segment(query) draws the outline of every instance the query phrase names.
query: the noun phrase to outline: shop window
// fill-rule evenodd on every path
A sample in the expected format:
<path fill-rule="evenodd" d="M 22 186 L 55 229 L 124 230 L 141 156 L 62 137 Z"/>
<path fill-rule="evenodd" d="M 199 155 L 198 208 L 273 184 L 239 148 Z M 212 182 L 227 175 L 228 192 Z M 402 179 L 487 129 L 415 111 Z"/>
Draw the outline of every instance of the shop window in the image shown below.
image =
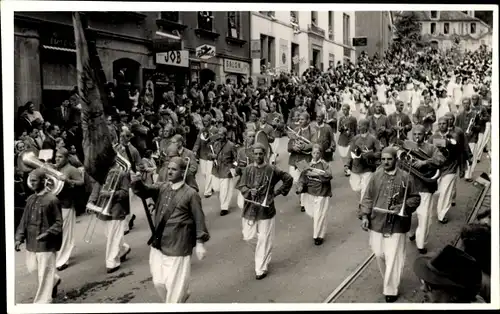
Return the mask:
<path fill-rule="evenodd" d="M 443 30 L 444 34 L 449 34 L 449 25 L 450 27 L 449 23 L 444 23 L 444 28 Z"/>
<path fill-rule="evenodd" d="M 211 11 L 198 11 L 198 28 L 202 29 L 203 30 L 210 31 L 210 33 L 213 29 L 213 20 L 214 18 Z"/>
<path fill-rule="evenodd" d="M 228 37 L 235 38 L 241 38 L 241 23 L 240 12 L 233 11 L 229 11 L 228 14 L 228 20 L 227 18 L 228 24 Z"/>

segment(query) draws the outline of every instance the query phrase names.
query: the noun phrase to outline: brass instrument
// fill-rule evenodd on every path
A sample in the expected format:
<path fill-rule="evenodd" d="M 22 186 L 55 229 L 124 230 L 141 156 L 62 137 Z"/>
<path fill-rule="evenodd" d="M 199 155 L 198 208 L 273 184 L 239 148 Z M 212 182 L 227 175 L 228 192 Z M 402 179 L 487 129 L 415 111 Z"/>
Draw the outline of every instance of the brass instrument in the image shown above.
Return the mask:
<path fill-rule="evenodd" d="M 189 170 L 190 162 L 191 164 L 191 159 L 189 157 L 185 157 L 184 160 L 186 163 L 186 168 L 183 175 L 183 182 L 187 181 L 186 180 L 187 175 Z"/>
<path fill-rule="evenodd" d="M 418 160 L 424 161 L 429 159 L 432 157 L 427 155 L 424 151 L 417 147 L 409 149 L 409 148 L 402 146 L 397 148 L 398 166 L 402 169 L 410 173 L 421 180 L 428 183 L 434 183 L 437 181 L 441 174 L 439 169 L 430 165 L 417 169 L 412 166 L 415 161 Z M 405 141 L 406 144 L 410 141 Z"/>
<path fill-rule="evenodd" d="M 393 194 L 389 201 L 388 209 L 378 208 L 380 207 L 374 207 L 373 210 L 377 212 L 389 214 L 388 215 L 387 219 L 385 224 L 390 226 L 390 232 L 384 232 L 383 235 L 385 238 L 389 237 L 393 234 L 393 230 L 395 222 L 395 216 L 404 217 L 408 217 L 405 212 L 406 206 L 406 202 L 408 195 L 408 191 L 410 179 L 410 175 L 408 175 L 406 181 L 407 182 L 403 182 L 404 192 L 401 209 L 398 213 L 394 213 L 394 212 L 390 210 L 391 207 L 396 200 L 399 195 L 399 191 Z M 410 173 L 413 162 L 411 155 L 410 156 Z"/>
<path fill-rule="evenodd" d="M 397 123 L 397 139 L 399 140 L 401 139 L 400 134 L 401 136 L 400 131 L 401 127 L 402 129 L 402 122 L 400 118 L 398 116 Z"/>
<path fill-rule="evenodd" d="M 297 148 L 302 148 L 306 145 L 312 144 L 311 143 L 311 141 L 304 137 L 299 134 L 289 127 L 287 126 L 289 138 L 294 140 L 294 146 L 299 147 Z M 309 154 L 312 152 L 301 152 L 305 154 Z"/>
<path fill-rule="evenodd" d="M 477 118 L 478 120 L 479 113 L 475 113 L 474 115 L 469 122 L 468 126 L 465 133 L 467 136 L 471 134 L 472 130 L 476 123 Z"/>
<path fill-rule="evenodd" d="M 358 146 L 353 150 L 351 150 L 351 158 L 354 159 L 360 159 L 364 153 L 368 153 L 372 151 L 365 145 L 362 148 Z"/>
<path fill-rule="evenodd" d="M 209 145 L 210 149 L 212 153 L 212 154 L 216 155 L 213 148 L 213 145 Z M 218 164 L 216 159 L 214 159 L 213 162 L 216 167 Z"/>
<path fill-rule="evenodd" d="M 117 187 L 120 183 L 120 179 L 123 173 L 128 173 L 131 168 L 131 163 L 125 158 L 117 152 L 114 166 L 109 170 L 104 184 L 101 188 L 101 191 L 108 192 L 110 195 L 99 195 L 94 205 L 89 202 L 86 206 L 88 213 L 92 214 L 89 220 L 86 231 L 84 235 L 84 241 L 89 244 L 92 242 L 92 238 L 97 224 L 97 216 L 100 215 L 109 217 L 113 198 Z"/>
<path fill-rule="evenodd" d="M 247 202 L 258 205 L 262 207 L 269 208 L 268 199 L 270 189 L 273 177 L 274 171 L 274 167 L 272 167 L 271 170 L 272 170 L 270 176 L 266 176 L 264 181 L 268 180 L 267 181 L 267 184 L 266 193 L 264 198 L 262 202 L 260 203 L 256 201 L 248 199 L 244 199 L 245 202 Z M 262 185 L 256 189 L 258 194 L 265 186 L 266 185 Z"/>
<path fill-rule="evenodd" d="M 32 151 L 25 151 L 19 154 L 18 161 L 18 165 L 20 169 L 32 168 L 35 169 L 42 168 L 45 173 L 47 178 L 44 183 L 49 193 L 54 195 L 58 195 L 62 190 L 64 186 L 64 182 L 62 179 L 64 175 L 60 172 L 53 168 L 36 157 L 35 153 Z M 28 178 L 27 184 L 30 189 L 34 189 L 29 179 Z"/>

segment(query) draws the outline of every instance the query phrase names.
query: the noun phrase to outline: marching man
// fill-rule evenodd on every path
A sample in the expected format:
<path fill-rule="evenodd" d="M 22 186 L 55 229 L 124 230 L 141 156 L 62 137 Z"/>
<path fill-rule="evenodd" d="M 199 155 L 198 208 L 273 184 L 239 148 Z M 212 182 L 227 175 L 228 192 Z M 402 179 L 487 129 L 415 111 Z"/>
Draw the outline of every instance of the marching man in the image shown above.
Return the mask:
<path fill-rule="evenodd" d="M 322 152 L 321 146 L 318 144 L 314 144 L 312 151 L 312 160 L 310 163 L 310 169 L 302 172 L 297 189 L 297 193 L 304 193 L 303 200 L 305 209 L 307 215 L 313 218 L 313 237 L 315 245 L 322 245 L 326 231 L 327 221 L 326 217 L 330 206 L 329 202 L 332 195 L 332 189 L 331 184 L 332 176 L 329 164 L 321 158 Z"/>
<path fill-rule="evenodd" d="M 201 189 L 203 190 L 205 195 L 210 195 L 212 188 L 210 179 L 211 179 L 212 168 L 213 166 L 213 161 L 209 158 L 209 154 L 211 153 L 209 145 L 211 136 L 215 135 L 217 132 L 217 128 L 211 124 L 212 118 L 211 116 L 207 114 L 204 117 L 202 121 L 204 128 L 200 132 L 196 140 L 193 148 L 193 152 L 199 159 L 199 166 L 201 174 L 205 181 L 205 187 Z"/>
<path fill-rule="evenodd" d="M 31 172 L 28 179 L 35 193 L 29 196 L 26 202 L 26 206 L 15 236 L 15 250 L 20 251 L 21 244 L 26 240 L 26 265 L 29 272 L 38 272 L 38 288 L 34 299 L 34 303 L 51 303 L 57 292 L 57 288 L 61 281 L 60 277 L 56 274 L 56 253 L 61 248 L 62 238 L 62 230 L 63 220 L 62 216 L 61 205 L 57 197 L 49 193 L 45 186 L 46 175 L 43 170 L 39 168 Z"/>
<path fill-rule="evenodd" d="M 242 218 L 242 231 L 244 240 L 249 242 L 256 238 L 258 239 L 255 248 L 255 265 L 256 279 L 260 280 L 266 277 L 268 273 L 268 266 L 271 260 L 271 253 L 275 232 L 275 219 L 276 211 L 274 202 L 274 198 L 279 195 L 287 196 L 293 184 L 293 178 L 287 173 L 265 162 L 266 149 L 263 144 L 257 143 L 254 147 L 253 153 L 255 162 L 243 169 L 241 177 L 237 185 L 237 189 L 240 190 L 245 200 Z M 282 186 L 275 191 L 275 187 L 281 180 Z"/>
<path fill-rule="evenodd" d="M 343 114 L 338 121 L 338 132 L 339 134 L 337 143 L 338 147 L 339 154 L 341 158 L 344 163 L 344 172 L 346 176 L 350 176 L 351 172 L 348 166 L 349 156 L 348 158 L 349 150 L 349 145 L 352 138 L 356 135 L 357 131 L 357 122 L 356 118 L 350 115 L 350 109 L 349 105 L 343 105 L 342 110 Z"/>
<path fill-rule="evenodd" d="M 110 210 L 110 216 L 108 216 L 97 213 L 97 218 L 105 222 L 105 230 L 107 239 L 106 248 L 106 256 L 105 260 L 107 273 L 113 273 L 120 269 L 120 264 L 126 260 L 126 256 L 130 253 L 131 249 L 129 245 L 124 242 L 125 221 L 126 216 L 130 213 L 129 192 L 130 184 L 129 173 L 121 173 L 119 177 L 117 187 L 112 196 Z M 102 191 L 102 186 L 96 182 L 88 201 L 95 204 L 100 196 L 110 197 L 111 193 L 108 191 Z"/>
<path fill-rule="evenodd" d="M 376 258 L 383 280 L 383 293 L 387 302 L 391 303 L 396 301 L 398 297 L 398 290 L 405 260 L 406 234 L 409 230 L 411 225 L 411 215 L 416 209 L 420 202 L 420 197 L 413 184 L 411 177 L 408 179 L 409 174 L 396 167 L 396 148 L 388 147 L 383 150 L 381 155 L 382 165 L 371 178 L 365 193 L 362 198 L 360 215 L 362 221 L 361 226 L 364 231 L 369 231 L 370 246 Z M 399 216 L 402 206 L 405 206 L 405 217 Z M 378 208 L 387 210 L 393 213 L 385 213 L 377 210 Z M 404 189 L 407 189 L 406 200 Z"/>
<path fill-rule="evenodd" d="M 206 253 L 204 245 L 210 238 L 205 221 L 205 216 L 202 209 L 201 198 L 197 192 L 182 180 L 187 167 L 185 161 L 179 157 L 175 157 L 170 160 L 168 167 L 168 182 L 150 185 L 143 184 L 139 175 L 131 174 L 132 186 L 137 195 L 143 198 L 153 198 L 156 204 L 154 222 L 155 227 L 154 234 L 148 242 L 151 246 L 149 261 L 153 283 L 162 301 L 166 303 L 185 303 L 189 296 L 188 290 L 191 265 L 191 256 L 194 247 L 198 258 L 202 260 Z"/>
<path fill-rule="evenodd" d="M 243 169 L 249 165 L 254 161 L 253 156 L 253 145 L 255 141 L 255 132 L 252 130 L 247 130 L 245 138 L 245 146 L 238 149 L 237 156 L 237 161 L 238 165 L 236 169 L 236 174 L 241 177 Z M 238 207 L 243 211 L 244 205 L 244 200 L 243 196 L 240 191 L 238 191 L 237 202 Z"/>

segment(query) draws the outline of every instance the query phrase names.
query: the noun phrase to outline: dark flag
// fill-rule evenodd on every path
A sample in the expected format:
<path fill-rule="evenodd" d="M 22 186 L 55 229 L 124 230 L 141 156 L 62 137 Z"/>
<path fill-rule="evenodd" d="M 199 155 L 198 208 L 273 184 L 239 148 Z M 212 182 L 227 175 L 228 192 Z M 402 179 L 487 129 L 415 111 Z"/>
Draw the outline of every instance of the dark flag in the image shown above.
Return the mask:
<path fill-rule="evenodd" d="M 98 71 L 95 60 L 96 52 L 90 54 L 80 13 L 78 12 L 73 12 L 73 22 L 76 47 L 78 80 L 78 88 L 82 106 L 82 113 L 81 117 L 82 121 L 84 160 L 84 169 L 90 176 L 100 184 L 103 185 L 109 170 L 115 163 L 116 152 L 113 147 L 111 134 L 107 126 L 104 114 L 103 107 L 102 92 L 98 75 Z"/>

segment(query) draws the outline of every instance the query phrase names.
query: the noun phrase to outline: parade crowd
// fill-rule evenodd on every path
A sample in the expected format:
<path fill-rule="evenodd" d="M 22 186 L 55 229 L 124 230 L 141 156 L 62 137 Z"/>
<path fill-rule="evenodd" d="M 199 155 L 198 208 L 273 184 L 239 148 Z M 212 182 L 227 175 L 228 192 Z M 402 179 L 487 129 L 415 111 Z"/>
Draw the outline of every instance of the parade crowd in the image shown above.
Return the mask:
<path fill-rule="evenodd" d="M 436 254 L 426 254 L 432 214 L 435 209 L 439 223 L 446 224 L 448 211 L 455 205 L 457 180 L 473 181 L 475 165 L 490 153 L 492 52 L 483 47 L 475 52 L 440 51 L 429 48 L 404 47 L 394 44 L 384 57 L 361 55 L 356 62 L 333 65 L 324 72 L 312 67 L 301 73 L 273 73 L 260 87 L 250 79 L 244 79 L 238 84 L 229 80 L 222 84 L 211 82 L 201 85 L 195 82 L 184 88 L 170 86 L 159 92 L 150 84 L 143 89 L 119 79 L 107 87 L 105 114 L 116 152 L 130 163 L 132 172 L 122 173 L 114 191 L 106 190 L 85 173 L 80 99 L 76 87 L 65 102 L 37 110 L 31 101 L 19 109 L 16 119 L 15 164 L 16 250 L 26 243 L 28 270 L 38 272 L 38 286 L 34 303 L 51 303 L 74 247 L 74 227 L 77 213 L 84 213 L 87 203 L 97 204 L 102 196 L 112 197 L 110 215 L 97 215 L 105 221 L 107 239 L 105 263 L 108 274 L 118 270 L 131 250 L 124 237 L 134 226 L 135 212 L 143 210 L 129 206 L 136 199 L 144 199 L 154 219 L 155 231 L 148 243 L 152 246 L 149 259 L 154 285 L 163 303 L 185 302 L 189 296 L 190 260 L 193 250 L 201 260 L 206 253 L 203 244 L 210 239 L 200 198 L 218 196 L 221 216 L 228 215 L 234 192 L 241 210 L 243 239 L 254 243 L 256 280 L 267 277 L 273 243 L 276 210 L 275 197 L 292 191 L 298 195 L 298 208 L 313 219 L 313 243 L 321 246 L 325 238 L 328 209 L 335 206 L 331 185 L 333 161 L 337 153 L 343 162 L 345 175 L 359 202 L 358 213 L 362 229 L 369 232 L 369 241 L 384 279 L 383 293 L 387 302 L 397 301 L 407 239 L 414 241 L 421 255 L 415 262 L 414 271 L 424 285 L 428 302 L 461 303 L 489 301 L 490 247 L 489 213 L 482 213 L 476 222 L 462 230 L 463 250 L 448 245 Z M 23 160 L 29 150 L 64 175 L 65 187 L 56 197 L 47 192 L 44 183 L 46 171 L 24 167 Z M 398 166 L 401 148 L 408 154 L 415 152 L 410 166 L 422 173 L 420 177 Z M 285 158 L 277 153 L 281 141 L 288 141 L 289 169 L 279 169 L 274 161 Z M 205 178 L 203 187 L 195 180 L 198 171 Z M 410 225 L 413 212 L 418 218 L 417 226 Z M 438 173 L 436 179 L 427 173 Z"/>

